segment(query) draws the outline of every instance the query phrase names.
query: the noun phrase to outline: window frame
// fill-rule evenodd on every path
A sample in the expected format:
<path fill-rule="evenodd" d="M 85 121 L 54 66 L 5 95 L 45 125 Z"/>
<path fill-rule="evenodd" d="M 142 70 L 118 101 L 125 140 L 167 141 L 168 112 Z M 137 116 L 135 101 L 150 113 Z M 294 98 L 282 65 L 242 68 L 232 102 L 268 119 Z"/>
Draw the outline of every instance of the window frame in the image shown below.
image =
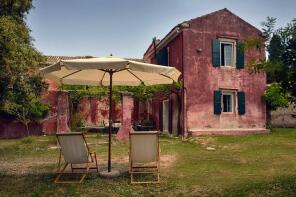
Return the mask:
<path fill-rule="evenodd" d="M 237 41 L 233 39 L 219 38 L 220 44 L 220 67 L 236 68 L 236 49 Z M 232 57 L 231 61 L 232 59 L 231 65 L 227 65 L 222 65 L 222 44 L 228 44 L 232 45 Z M 224 59 L 224 64 L 225 64 L 225 58 Z M 224 58 L 225 56 L 225 55 L 224 53 Z M 223 52 L 225 53 L 225 51 Z"/>
<path fill-rule="evenodd" d="M 236 97 L 237 91 L 235 90 L 221 90 L 221 114 L 236 114 L 236 110 L 237 102 Z M 231 102 L 231 106 L 232 110 L 228 112 L 225 112 L 224 110 L 224 106 L 223 97 L 224 95 L 228 95 L 232 96 Z"/>

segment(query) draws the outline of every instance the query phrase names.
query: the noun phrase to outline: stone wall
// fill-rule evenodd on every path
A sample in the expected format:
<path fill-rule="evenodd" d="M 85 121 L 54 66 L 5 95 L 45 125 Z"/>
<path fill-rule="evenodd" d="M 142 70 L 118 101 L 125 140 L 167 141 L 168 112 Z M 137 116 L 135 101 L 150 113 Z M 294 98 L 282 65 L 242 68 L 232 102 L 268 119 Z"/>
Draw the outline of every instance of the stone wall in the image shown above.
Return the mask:
<path fill-rule="evenodd" d="M 273 127 L 291 128 L 296 128 L 296 105 L 291 105 L 287 108 L 280 108 L 275 111 L 271 112 L 271 123 Z"/>

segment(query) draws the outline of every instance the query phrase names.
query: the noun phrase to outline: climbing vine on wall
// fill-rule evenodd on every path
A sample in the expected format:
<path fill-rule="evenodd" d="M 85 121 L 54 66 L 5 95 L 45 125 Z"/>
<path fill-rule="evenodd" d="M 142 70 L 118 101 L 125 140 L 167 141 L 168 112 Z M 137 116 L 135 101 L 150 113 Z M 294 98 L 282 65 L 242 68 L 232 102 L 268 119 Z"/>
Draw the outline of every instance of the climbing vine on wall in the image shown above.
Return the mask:
<path fill-rule="evenodd" d="M 147 86 L 143 85 L 137 86 L 114 86 L 113 89 L 113 99 L 115 102 L 119 102 L 121 98 L 121 93 L 124 92 L 129 92 L 133 94 L 135 98 L 141 101 L 146 101 L 150 99 L 157 93 L 161 92 L 164 94 L 169 94 L 171 90 L 171 89 L 176 88 L 174 89 L 179 89 L 183 86 L 182 85 L 181 83 L 176 83 L 172 85 L 157 85 Z M 109 95 L 109 87 L 95 86 L 72 85 L 63 85 L 59 88 L 62 90 L 66 90 L 69 91 L 69 97 L 72 104 L 73 109 L 76 110 L 81 99 L 85 97 L 95 97 L 99 99 L 106 97 Z"/>

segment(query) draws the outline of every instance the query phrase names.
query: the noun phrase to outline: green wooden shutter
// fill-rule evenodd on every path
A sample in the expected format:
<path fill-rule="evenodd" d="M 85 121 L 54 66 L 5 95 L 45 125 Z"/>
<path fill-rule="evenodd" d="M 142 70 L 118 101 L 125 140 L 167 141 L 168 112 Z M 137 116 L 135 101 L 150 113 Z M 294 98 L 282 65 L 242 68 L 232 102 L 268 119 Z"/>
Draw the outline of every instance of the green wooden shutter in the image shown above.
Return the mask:
<path fill-rule="evenodd" d="M 161 65 L 168 66 L 168 52 L 166 48 L 162 48 L 156 55 L 156 58 L 157 64 Z"/>
<path fill-rule="evenodd" d="M 236 64 L 236 68 L 241 69 L 245 68 L 244 67 L 244 48 L 243 43 L 239 42 L 238 41 L 236 48 L 236 62 L 237 60 Z"/>
<path fill-rule="evenodd" d="M 216 91 L 214 91 L 214 114 L 221 114 L 221 98 L 222 92 L 218 90 Z"/>
<path fill-rule="evenodd" d="M 215 38 L 212 42 L 212 63 L 214 67 L 219 67 L 221 65 L 220 60 L 220 40 L 216 39 Z"/>
<path fill-rule="evenodd" d="M 242 115 L 245 114 L 245 93 L 243 91 L 239 91 L 238 93 L 237 91 L 238 103 L 238 114 Z"/>

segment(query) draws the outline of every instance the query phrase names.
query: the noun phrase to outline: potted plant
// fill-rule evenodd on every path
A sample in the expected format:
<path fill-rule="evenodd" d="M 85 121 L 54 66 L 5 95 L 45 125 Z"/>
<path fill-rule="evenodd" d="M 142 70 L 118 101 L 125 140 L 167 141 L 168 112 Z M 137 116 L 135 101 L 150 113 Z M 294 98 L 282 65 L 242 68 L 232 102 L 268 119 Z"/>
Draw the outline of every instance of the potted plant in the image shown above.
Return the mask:
<path fill-rule="evenodd" d="M 139 122 L 136 122 L 134 125 L 134 130 L 137 131 L 148 131 L 153 130 L 155 129 L 155 125 L 153 121 L 149 119 L 144 119 Z"/>

